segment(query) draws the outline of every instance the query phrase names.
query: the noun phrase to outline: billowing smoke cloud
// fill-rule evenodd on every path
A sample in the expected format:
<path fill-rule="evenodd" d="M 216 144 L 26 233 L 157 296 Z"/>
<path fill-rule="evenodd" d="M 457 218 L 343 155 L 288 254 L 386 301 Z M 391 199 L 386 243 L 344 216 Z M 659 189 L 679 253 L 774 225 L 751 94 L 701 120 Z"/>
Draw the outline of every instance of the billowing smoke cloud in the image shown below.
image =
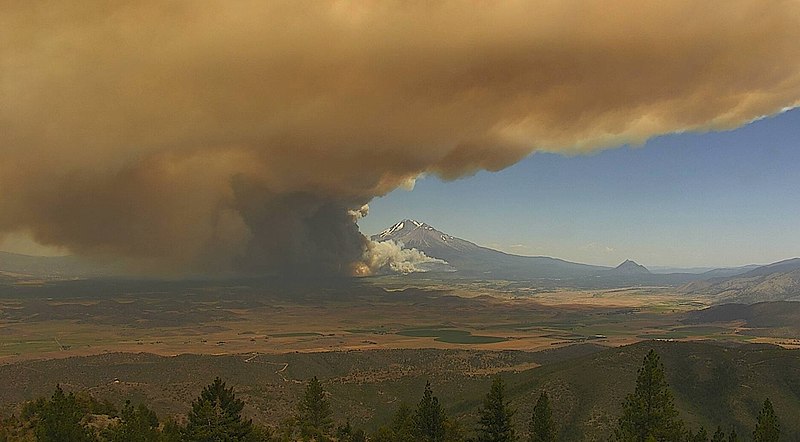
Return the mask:
<path fill-rule="evenodd" d="M 425 272 L 431 269 L 431 265 L 438 264 L 440 269 L 447 265 L 446 261 L 439 259 L 429 257 L 422 252 L 414 248 L 407 249 L 403 248 L 403 244 L 390 240 L 378 242 L 370 242 L 361 260 L 355 269 L 355 275 L 365 274 L 369 274 L 382 269 L 397 273 L 406 274 L 418 272 Z"/>
<path fill-rule="evenodd" d="M 586 2 L 555 0 L 494 2 L 316 1 L 175 1 L 140 0 L 109 2 L 4 2 L 0 7 L 0 233 L 27 232 L 41 244 L 58 246 L 85 256 L 123 258 L 143 268 L 164 271 L 350 273 L 371 248 L 356 228 L 354 210 L 425 172 L 453 180 L 481 169 L 499 170 L 536 151 L 579 153 L 677 131 L 729 129 L 800 103 L 800 1 L 731 0 L 648 2 L 629 0 Z"/>

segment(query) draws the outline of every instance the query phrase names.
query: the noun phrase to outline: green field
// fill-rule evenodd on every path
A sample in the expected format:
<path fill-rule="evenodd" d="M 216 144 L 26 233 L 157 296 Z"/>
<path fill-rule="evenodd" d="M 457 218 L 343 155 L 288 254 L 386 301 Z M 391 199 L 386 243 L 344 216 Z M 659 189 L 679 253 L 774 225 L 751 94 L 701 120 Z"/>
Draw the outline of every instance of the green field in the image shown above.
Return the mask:
<path fill-rule="evenodd" d="M 402 336 L 419 337 L 434 337 L 435 341 L 448 343 L 461 344 L 485 344 L 503 342 L 507 341 L 507 338 L 491 336 L 472 335 L 469 331 L 445 328 L 447 329 L 408 329 L 395 333 Z"/>

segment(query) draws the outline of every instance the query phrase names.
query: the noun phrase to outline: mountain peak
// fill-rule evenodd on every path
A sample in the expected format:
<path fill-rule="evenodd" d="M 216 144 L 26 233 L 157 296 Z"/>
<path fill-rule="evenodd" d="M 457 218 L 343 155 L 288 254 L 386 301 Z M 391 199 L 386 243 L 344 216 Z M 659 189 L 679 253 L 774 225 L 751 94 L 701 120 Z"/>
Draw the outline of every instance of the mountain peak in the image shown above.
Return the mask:
<path fill-rule="evenodd" d="M 447 266 L 433 271 L 442 271 L 469 278 L 519 280 L 584 277 L 612 270 L 608 268 L 573 263 L 548 257 L 518 256 L 483 247 L 469 241 L 439 230 L 426 223 L 406 217 L 380 233 L 373 235 L 370 239 L 377 242 L 393 241 L 406 249 L 415 249 L 430 257 L 447 262 Z"/>
<path fill-rule="evenodd" d="M 425 223 L 413 219 L 407 218 L 398 222 L 376 235 L 373 235 L 379 240 L 386 240 L 404 236 L 418 229 L 421 229 L 429 231 L 436 231 L 433 227 Z"/>
<path fill-rule="evenodd" d="M 405 247 L 412 248 L 416 248 L 424 251 L 436 246 L 444 246 L 448 248 L 455 247 L 460 250 L 478 248 L 475 244 L 460 239 L 440 231 L 428 224 L 414 219 L 407 218 L 400 221 L 383 231 L 371 237 L 372 241 L 384 241 L 391 240 L 402 243 Z"/>
<path fill-rule="evenodd" d="M 435 230 L 433 227 L 428 224 L 427 223 L 412 219 L 405 219 L 401 222 L 408 224 L 412 229 L 418 228 L 422 228 L 428 230 Z"/>
<path fill-rule="evenodd" d="M 626 260 L 612 270 L 614 273 L 621 274 L 650 274 L 651 272 L 645 267 L 641 265 L 630 259 L 626 259 Z"/>

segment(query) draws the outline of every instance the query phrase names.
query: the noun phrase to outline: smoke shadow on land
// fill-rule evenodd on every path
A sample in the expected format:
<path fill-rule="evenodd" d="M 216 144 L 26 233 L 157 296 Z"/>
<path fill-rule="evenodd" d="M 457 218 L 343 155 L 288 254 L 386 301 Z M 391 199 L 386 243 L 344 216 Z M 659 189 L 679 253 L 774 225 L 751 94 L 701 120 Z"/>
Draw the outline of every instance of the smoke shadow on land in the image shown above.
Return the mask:
<path fill-rule="evenodd" d="M 197 300 L 241 299 L 264 300 L 287 300 L 295 302 L 318 302 L 328 300 L 344 301 L 367 296 L 381 296 L 388 292 L 361 278 L 342 277 L 295 278 L 285 277 L 188 278 L 184 279 L 142 279 L 105 277 L 84 279 L 42 281 L 35 284 L 0 284 L 0 299 L 96 299 L 129 298 L 154 299 L 190 297 Z"/>

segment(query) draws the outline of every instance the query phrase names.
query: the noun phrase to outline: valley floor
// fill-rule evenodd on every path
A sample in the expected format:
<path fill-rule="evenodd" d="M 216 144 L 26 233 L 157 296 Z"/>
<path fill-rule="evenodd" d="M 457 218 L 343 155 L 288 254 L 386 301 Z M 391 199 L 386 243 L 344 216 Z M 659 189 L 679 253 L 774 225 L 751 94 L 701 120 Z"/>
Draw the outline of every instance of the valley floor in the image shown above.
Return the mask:
<path fill-rule="evenodd" d="M 584 342 L 613 347 L 650 339 L 777 343 L 791 348 L 800 344 L 791 334 L 760 333 L 738 320 L 708 323 L 685 322 L 686 313 L 708 306 L 708 299 L 686 297 L 669 288 L 633 288 L 606 290 L 539 289 L 508 283 L 426 283 L 411 287 L 361 283 L 330 287 L 309 286 L 273 287 L 259 281 L 236 285 L 188 283 L 178 287 L 160 284 L 114 285 L 77 281 L 8 290 L 0 300 L 0 364 L 33 359 L 92 355 L 113 352 L 145 352 L 162 355 L 195 354 L 260 354 L 354 350 L 427 348 L 536 351 Z"/>
<path fill-rule="evenodd" d="M 757 322 L 752 311 L 741 317 L 704 310 L 713 300 L 682 295 L 667 287 L 641 287 L 604 290 L 543 289 L 518 283 L 417 281 L 411 286 L 385 280 L 307 285 L 280 284 L 259 280 L 227 282 L 177 282 L 61 281 L 0 288 L 0 411 L 15 413 L 22 402 L 50 393 L 57 382 L 70 391 L 82 391 L 118 404 L 127 399 L 146 401 L 162 416 L 181 416 L 187 412 L 190 402 L 214 376 L 221 376 L 237 387 L 246 403 L 246 414 L 263 423 L 273 423 L 290 416 L 306 379 L 319 375 L 330 392 L 339 415 L 368 430 L 387 422 L 400 402 L 415 403 L 426 381 L 431 381 L 449 412 L 469 427 L 493 376 L 500 374 L 508 380 L 514 405 L 524 417 L 540 389 L 551 394 L 566 440 L 580 440 L 579 433 L 606 437 L 616 418 L 621 400 L 632 388 L 638 365 L 649 347 L 661 352 L 681 410 L 691 424 L 750 426 L 764 395 L 769 395 L 785 414 L 800 423 L 800 350 L 782 349 L 800 346 L 791 314 L 780 316 L 787 324 Z M 774 319 L 774 311 L 791 312 L 783 304 L 759 314 Z"/>

